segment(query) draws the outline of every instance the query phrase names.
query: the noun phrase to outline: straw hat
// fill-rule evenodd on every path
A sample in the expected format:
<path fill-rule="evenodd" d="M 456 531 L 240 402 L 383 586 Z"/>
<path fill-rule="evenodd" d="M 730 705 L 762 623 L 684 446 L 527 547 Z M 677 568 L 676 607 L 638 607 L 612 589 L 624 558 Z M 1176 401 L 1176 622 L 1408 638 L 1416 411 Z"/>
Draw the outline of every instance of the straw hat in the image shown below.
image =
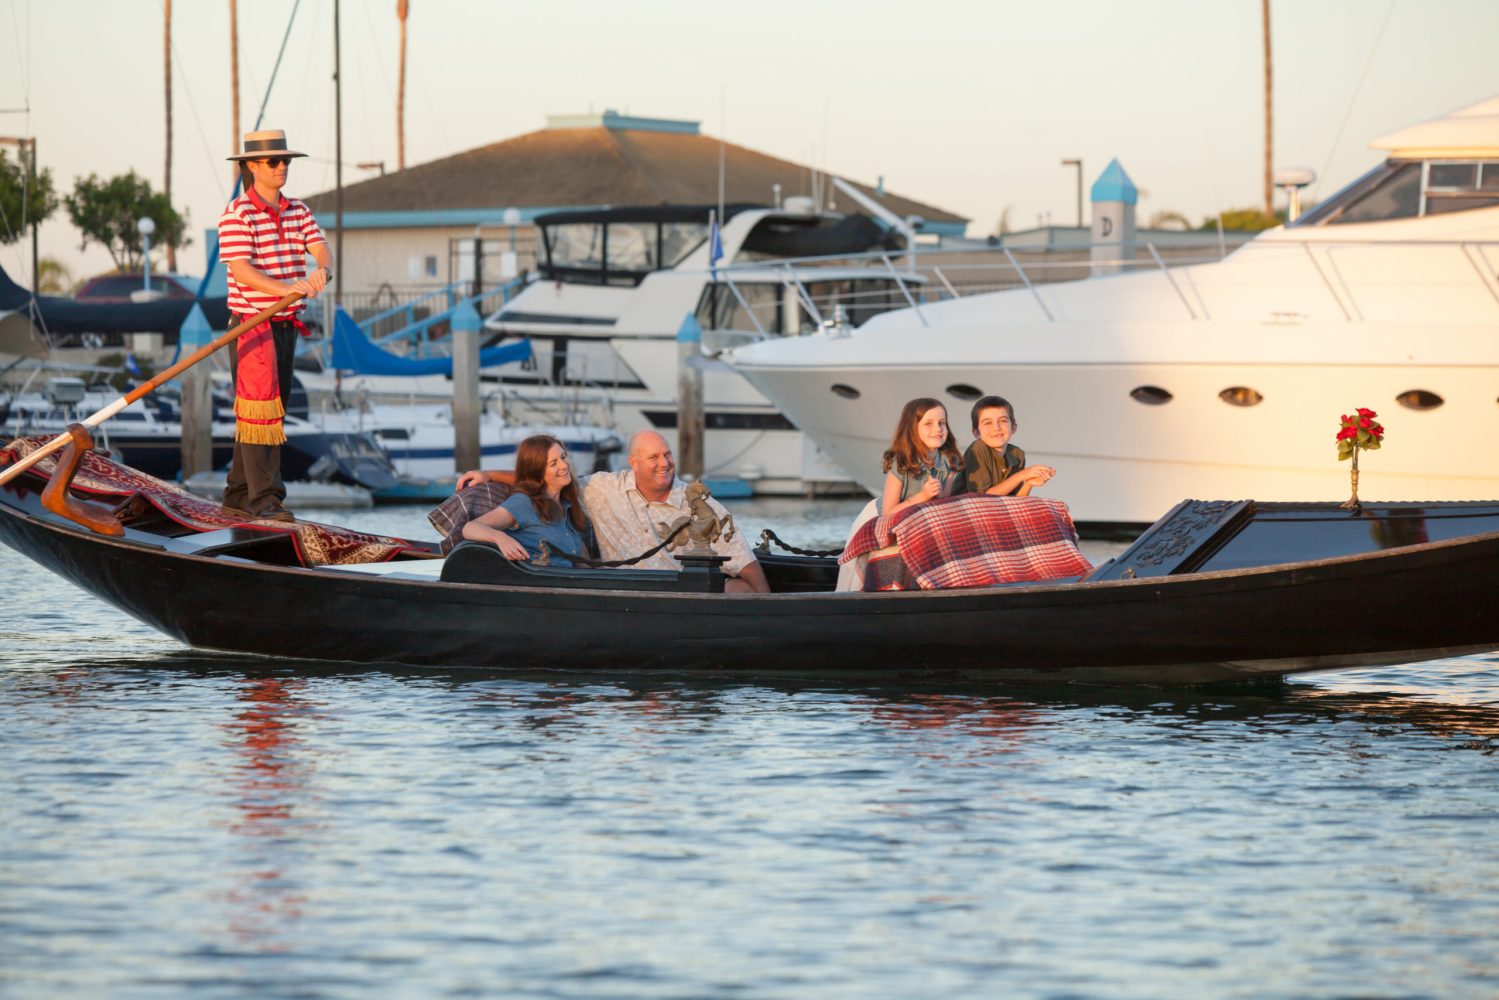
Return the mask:
<path fill-rule="evenodd" d="M 262 130 L 245 133 L 243 140 L 243 152 L 226 159 L 238 161 L 251 160 L 277 156 L 294 157 L 306 157 L 305 153 L 292 151 L 287 148 L 285 133 L 281 130 Z"/>

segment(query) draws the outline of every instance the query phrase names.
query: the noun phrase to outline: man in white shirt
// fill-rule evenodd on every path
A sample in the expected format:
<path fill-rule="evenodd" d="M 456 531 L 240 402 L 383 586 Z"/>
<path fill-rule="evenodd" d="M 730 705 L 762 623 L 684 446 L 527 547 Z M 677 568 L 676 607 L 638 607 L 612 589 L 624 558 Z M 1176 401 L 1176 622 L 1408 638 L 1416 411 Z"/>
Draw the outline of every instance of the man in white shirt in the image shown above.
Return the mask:
<path fill-rule="evenodd" d="M 630 559 L 660 543 L 655 524 L 670 523 L 691 512 L 685 496 L 686 484 L 675 476 L 675 461 L 665 437 L 654 431 L 640 431 L 630 439 L 628 471 L 594 473 L 578 479 L 583 502 L 593 523 L 602 557 L 607 560 Z M 721 538 L 711 545 L 715 553 L 730 559 L 723 566 L 726 593 L 769 593 L 770 587 L 743 534 L 736 531 L 732 542 Z M 681 570 L 680 562 L 664 550 L 637 564 L 635 568 Z M 456 486 L 460 490 L 487 480 L 506 481 L 511 474 L 473 471 L 461 475 Z M 728 516 L 721 504 L 710 498 L 708 502 L 720 518 Z"/>

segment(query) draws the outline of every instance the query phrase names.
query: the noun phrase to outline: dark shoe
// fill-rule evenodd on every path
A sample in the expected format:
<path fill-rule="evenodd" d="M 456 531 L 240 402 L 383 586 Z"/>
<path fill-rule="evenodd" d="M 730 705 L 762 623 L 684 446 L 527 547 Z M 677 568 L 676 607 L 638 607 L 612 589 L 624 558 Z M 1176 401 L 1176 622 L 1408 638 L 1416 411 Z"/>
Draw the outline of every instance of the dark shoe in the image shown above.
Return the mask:
<path fill-rule="evenodd" d="M 226 517 L 235 518 L 248 521 L 254 519 L 254 515 L 247 510 L 230 505 L 226 503 L 220 506 L 219 513 Z"/>
<path fill-rule="evenodd" d="M 262 509 L 253 516 L 258 519 L 286 522 L 294 522 L 296 519 L 294 514 L 279 502 L 273 502 Z"/>

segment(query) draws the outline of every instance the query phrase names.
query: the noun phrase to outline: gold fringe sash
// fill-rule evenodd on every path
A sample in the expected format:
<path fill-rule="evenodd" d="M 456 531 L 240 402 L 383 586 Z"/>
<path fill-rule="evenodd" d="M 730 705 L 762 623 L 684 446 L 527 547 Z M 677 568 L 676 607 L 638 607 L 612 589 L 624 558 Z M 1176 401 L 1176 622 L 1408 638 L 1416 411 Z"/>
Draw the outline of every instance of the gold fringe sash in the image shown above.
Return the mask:
<path fill-rule="evenodd" d="M 270 422 L 255 422 L 238 419 L 236 423 L 234 439 L 238 442 L 248 444 L 274 446 L 284 444 L 287 439 L 280 419 Z"/>
<path fill-rule="evenodd" d="M 237 369 L 235 411 L 236 417 L 235 440 L 240 443 L 271 446 L 282 445 L 286 440 L 282 420 L 285 413 L 279 390 L 279 383 L 271 323 L 267 321 L 242 335 L 237 344 Z"/>

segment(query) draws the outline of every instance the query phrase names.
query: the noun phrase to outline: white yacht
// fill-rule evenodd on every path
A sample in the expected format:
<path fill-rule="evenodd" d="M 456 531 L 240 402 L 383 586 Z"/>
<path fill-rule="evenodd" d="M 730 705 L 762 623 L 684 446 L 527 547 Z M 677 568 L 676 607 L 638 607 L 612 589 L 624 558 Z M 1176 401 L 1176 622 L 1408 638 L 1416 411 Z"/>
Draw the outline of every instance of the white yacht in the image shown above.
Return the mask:
<path fill-rule="evenodd" d="M 720 233 L 721 257 L 712 259 L 708 206 L 659 206 L 551 213 L 535 220 L 542 236 L 537 278 L 486 321 L 486 327 L 505 338 L 529 338 L 536 362 L 528 369 L 486 373 L 486 379 L 499 375 L 506 398 L 555 397 L 558 392 L 605 392 L 610 396 L 621 436 L 652 427 L 674 440 L 677 417 L 678 335 L 686 322 L 701 331 L 705 350 L 725 346 L 723 330 L 751 339 L 796 335 L 819 323 L 859 322 L 908 302 L 893 265 L 878 252 L 856 266 L 835 267 L 811 258 L 840 257 L 897 245 L 888 232 L 865 215 L 812 212 L 810 199 L 789 199 L 782 210 L 729 204 Z M 846 473 L 808 442 L 781 411 L 727 366 L 704 361 L 705 476 L 742 478 L 761 494 L 801 494 L 854 488 Z M 763 265 L 730 287 L 716 277 L 748 263 Z M 775 262 L 802 259 L 794 271 Z"/>
<path fill-rule="evenodd" d="M 1266 232 L 1220 261 L 952 298 L 876 315 L 854 329 L 767 340 L 728 352 L 732 365 L 862 485 L 877 492 L 883 478 L 879 461 L 903 402 L 925 394 L 945 400 L 962 446 L 969 442 L 969 406 L 981 394 L 1002 394 L 1017 408 L 1016 444 L 1059 471 L 1044 493 L 1067 501 L 1079 522 L 1147 524 L 1185 497 L 1251 497 L 1261 501 L 1333 499 L 1349 489 L 1348 464 L 1336 461 L 1334 439 L 1340 416 L 1362 406 L 1375 409 L 1387 430 L 1384 447 L 1361 462 L 1361 497 L 1380 500 L 1489 499 L 1499 496 L 1499 404 L 1499 97 L 1375 140 L 1387 160 L 1290 225 Z"/>

